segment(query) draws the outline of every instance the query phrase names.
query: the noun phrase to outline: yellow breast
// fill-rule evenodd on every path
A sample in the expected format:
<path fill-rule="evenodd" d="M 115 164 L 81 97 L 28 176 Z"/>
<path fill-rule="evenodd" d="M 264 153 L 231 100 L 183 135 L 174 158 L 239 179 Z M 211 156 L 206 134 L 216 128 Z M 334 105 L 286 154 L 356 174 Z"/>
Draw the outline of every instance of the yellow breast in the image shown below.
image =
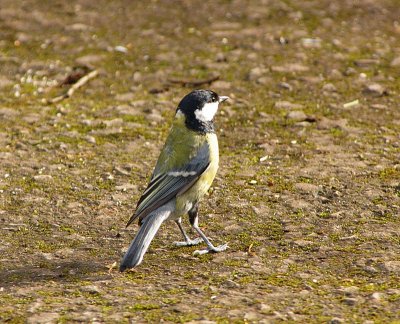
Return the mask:
<path fill-rule="evenodd" d="M 209 134 L 204 135 L 209 146 L 210 150 L 210 164 L 200 177 L 196 183 L 187 191 L 176 199 L 176 209 L 177 213 L 185 214 L 190 209 L 193 204 L 197 202 L 206 194 L 212 183 L 216 175 L 218 169 L 219 163 L 219 153 L 218 142 L 216 134 L 212 133 L 207 133 Z"/>

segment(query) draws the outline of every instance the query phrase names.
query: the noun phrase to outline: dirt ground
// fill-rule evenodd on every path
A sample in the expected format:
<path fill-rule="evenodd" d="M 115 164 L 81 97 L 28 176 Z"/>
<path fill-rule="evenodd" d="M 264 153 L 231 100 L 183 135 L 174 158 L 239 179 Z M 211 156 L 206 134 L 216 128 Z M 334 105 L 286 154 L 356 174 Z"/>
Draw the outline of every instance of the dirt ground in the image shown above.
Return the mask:
<path fill-rule="evenodd" d="M 138 1 L 74 0 L 70 1 L 0 0 L 0 322 L 19 323 L 121 322 L 262 323 L 400 323 L 400 90 L 400 2 L 396 0 L 334 0 Z M 181 237 L 174 223 L 164 223 L 139 269 L 121 275 L 112 265 L 119 262 L 138 226 L 124 228 L 150 175 L 179 100 L 194 87 L 192 83 L 220 77 L 216 81 L 198 86 L 232 97 L 217 116 L 221 158 L 220 169 L 211 191 L 201 206 L 200 225 L 216 244 L 228 243 L 230 248 L 224 253 L 194 257 L 196 247 L 178 248 L 172 244 Z M 100 73 L 65 100 L 50 105 L 46 101 L 68 91 L 73 74 L 94 71 Z"/>

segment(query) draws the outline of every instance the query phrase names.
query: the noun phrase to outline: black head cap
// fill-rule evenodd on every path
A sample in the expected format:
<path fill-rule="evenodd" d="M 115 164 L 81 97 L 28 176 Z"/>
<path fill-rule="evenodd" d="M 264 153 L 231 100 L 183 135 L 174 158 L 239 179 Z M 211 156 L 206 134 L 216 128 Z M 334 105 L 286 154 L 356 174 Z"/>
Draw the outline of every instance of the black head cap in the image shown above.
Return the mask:
<path fill-rule="evenodd" d="M 180 111 L 185 115 L 185 123 L 188 128 L 201 133 L 214 132 L 213 114 L 208 115 L 211 118 L 203 118 L 202 109 L 208 104 L 215 104 L 211 105 L 217 109 L 219 103 L 227 99 L 227 97 L 221 97 L 213 91 L 209 90 L 194 90 L 185 96 L 178 105 L 177 112 Z"/>

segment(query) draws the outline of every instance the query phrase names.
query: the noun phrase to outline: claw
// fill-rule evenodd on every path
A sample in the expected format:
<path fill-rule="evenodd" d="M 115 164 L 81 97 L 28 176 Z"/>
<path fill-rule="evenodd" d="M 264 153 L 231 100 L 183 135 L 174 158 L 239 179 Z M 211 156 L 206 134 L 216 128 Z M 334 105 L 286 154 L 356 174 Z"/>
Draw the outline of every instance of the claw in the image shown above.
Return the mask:
<path fill-rule="evenodd" d="M 202 255 L 209 253 L 216 253 L 224 251 L 228 248 L 228 244 L 224 244 L 216 247 L 209 248 L 202 250 L 197 250 L 193 252 L 194 257 L 195 256 Z"/>
<path fill-rule="evenodd" d="M 192 240 L 180 242 L 174 242 L 174 245 L 180 247 L 188 246 L 192 246 L 197 245 L 203 242 L 203 239 L 201 238 L 197 238 Z"/>

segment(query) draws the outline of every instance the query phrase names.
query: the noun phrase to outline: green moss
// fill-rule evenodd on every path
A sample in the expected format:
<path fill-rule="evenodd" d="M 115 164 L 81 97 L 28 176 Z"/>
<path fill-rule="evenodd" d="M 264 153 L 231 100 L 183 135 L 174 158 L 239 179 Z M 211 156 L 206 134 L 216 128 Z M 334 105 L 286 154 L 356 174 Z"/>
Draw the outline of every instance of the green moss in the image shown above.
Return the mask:
<path fill-rule="evenodd" d="M 140 311 L 145 311 L 150 310 L 157 309 L 161 308 L 161 306 L 157 304 L 152 303 L 144 304 L 141 303 L 137 303 L 132 306 L 128 306 L 127 309 L 127 310 L 135 312 Z"/>
<path fill-rule="evenodd" d="M 16 315 L 15 310 L 4 310 L 0 311 L 0 320 L 4 322 L 5 323 L 17 324 L 21 324 L 26 323 L 26 316 L 17 314 Z"/>
<path fill-rule="evenodd" d="M 341 129 L 335 127 L 330 129 L 330 134 L 333 136 L 337 138 L 343 138 L 345 135 L 344 131 Z"/>
<path fill-rule="evenodd" d="M 46 253 L 54 252 L 57 248 L 52 244 L 46 242 L 42 240 L 38 240 L 40 241 L 35 242 L 35 249 L 40 251 Z"/>
<path fill-rule="evenodd" d="M 14 231 L 3 231 L 4 249 L 16 248 L 30 257 L 28 266 L 54 270 L 60 264 L 37 259 L 33 251 L 51 251 L 50 245 L 75 248 L 76 274 L 69 274 L 69 269 L 56 271 L 64 276 L 41 281 L 18 272 L 6 276 L 14 287 L 5 286 L 7 296 L 35 282 L 28 294 L 34 298 L 26 302 L 0 297 L 0 321 L 25 322 L 27 310 L 39 297 L 47 304 L 39 310 L 55 309 L 60 315 L 59 322 L 73 322 L 77 313 L 88 305 L 104 316 L 98 320 L 108 322 L 106 317 L 126 311 L 126 287 L 142 292 L 150 284 L 158 288 L 146 291 L 134 308 L 125 313 L 123 321 L 178 322 L 207 319 L 222 323 L 247 323 L 242 318 L 249 307 L 233 302 L 229 309 L 242 309 L 244 314 L 230 317 L 224 314 L 224 305 L 210 303 L 211 286 L 221 287 L 223 281 L 231 278 L 263 297 L 276 311 L 286 315 L 288 309 L 301 316 L 300 321 L 327 322 L 337 313 L 348 321 L 359 322 L 371 319 L 378 323 L 393 320 L 399 297 L 385 292 L 398 286 L 398 279 L 379 273 L 371 274 L 354 266 L 355 260 L 375 258 L 400 243 L 396 236 L 379 245 L 369 237 L 342 241 L 343 236 L 362 233 L 373 225 L 395 226 L 397 220 L 393 200 L 400 192 L 387 184 L 399 178 L 395 165 L 398 148 L 383 143 L 383 136 L 396 136 L 398 115 L 392 104 L 398 83 L 389 64 L 395 54 L 379 51 L 380 64 L 364 68 L 354 67 L 355 59 L 376 57 L 376 48 L 382 45 L 378 37 L 359 44 L 362 39 L 350 36 L 371 14 L 371 8 L 362 5 L 356 9 L 338 4 L 334 17 L 329 12 L 323 19 L 319 13 L 327 11 L 324 2 L 312 5 L 286 0 L 270 6 L 250 19 L 234 2 L 221 1 L 217 10 L 207 11 L 209 20 L 215 22 L 230 11 L 229 22 L 238 22 L 242 28 L 228 38 L 228 44 L 221 44 L 221 38 L 208 29 L 210 21 L 202 19 L 202 8 L 208 9 L 208 4 L 199 7 L 198 19 L 190 20 L 187 5 L 164 7 L 133 2 L 126 8 L 136 19 L 133 27 L 126 18 L 115 24 L 114 13 L 120 8 L 111 2 L 105 6 L 100 19 L 104 24 L 91 24 L 88 33 L 61 28 L 74 23 L 75 11 L 56 6 L 52 9 L 45 4 L 33 3 L 32 7 L 52 19 L 64 18 L 52 28 L 32 29 L 32 40 L 20 46 L 12 45 L 16 34 L 6 28 L 1 47 L 2 56 L 15 56 L 23 61 L 15 77 L 28 65 L 56 63 L 57 78 L 65 67 L 74 65 L 76 56 L 103 53 L 104 59 L 97 65 L 103 72 L 97 79 L 78 90 L 73 97 L 53 106 L 43 106 L 39 99 L 57 95 L 66 89 L 55 88 L 44 95 L 35 95 L 36 87 L 28 84 L 22 87 L 23 96 L 17 100 L 9 96 L 10 88 L 4 88 L 0 102 L 22 114 L 39 113 L 40 121 L 29 125 L 21 117 L 0 122 L 0 131 L 9 135 L 1 150 L 13 153 L 21 143 L 28 148 L 29 160 L 22 158 L 23 163 L 31 163 L 33 168 L 54 164 L 64 164 L 66 168 L 57 173 L 52 184 L 37 183 L 29 176 L 23 179 L 18 173 L 18 165 L 7 165 L 3 171 L 13 175 L 1 181 L 3 200 L 1 204 L 0 222 L 22 221 L 25 225 Z M 182 253 L 189 254 L 196 248 L 176 249 L 167 247 L 165 242 L 153 242 L 154 248 L 169 250 L 163 255 L 148 254 L 143 263 L 135 272 L 120 274 L 94 270 L 84 262 L 111 263 L 126 240 L 120 215 L 131 213 L 133 196 L 118 205 L 108 206 L 98 203 L 115 194 L 115 185 L 126 181 L 144 184 L 143 161 L 150 163 L 148 147 L 137 147 L 134 152 L 124 152 L 127 142 L 140 138 L 161 145 L 169 128 L 168 122 L 153 126 L 142 116 L 120 116 L 125 121 L 139 124 L 136 129 L 125 128 L 122 134 L 96 135 L 97 144 L 86 143 L 84 136 L 92 131 L 105 128 L 103 124 L 83 125 L 82 119 L 99 120 L 115 118 L 115 93 L 133 92 L 137 100 L 176 102 L 188 89 L 173 86 L 166 92 L 155 95 L 146 92 L 156 82 L 162 82 L 170 76 L 201 78 L 208 76 L 221 63 L 221 79 L 232 83 L 227 94 L 233 97 L 230 113 L 220 120 L 221 166 L 228 175 L 217 183 L 205 211 L 216 214 L 211 230 L 216 233 L 225 229 L 220 213 L 243 228 L 240 234 L 226 234 L 230 247 L 223 262 L 213 262 L 214 254 L 196 259 L 179 257 Z M 378 172 L 366 174 L 355 165 L 354 174 L 346 180 L 339 163 L 325 170 L 330 176 L 301 177 L 302 170 L 320 159 L 329 163 L 334 154 L 316 151 L 315 138 L 328 135 L 344 150 L 359 153 L 368 152 L 363 159 L 369 167 L 381 163 L 391 167 Z M 316 201 L 317 219 L 300 209 L 294 211 L 274 198 L 274 194 L 295 195 L 293 183 L 306 182 L 331 187 L 332 176 L 340 189 L 345 187 L 343 196 L 324 205 Z M 313 125 L 300 129 L 284 119 L 286 111 L 276 109 L 274 103 L 279 99 L 302 104 L 305 114 L 334 119 L 345 118 L 362 132 L 361 136 L 336 128 L 322 131 Z M 331 290 L 346 285 L 357 285 L 364 297 L 375 291 L 383 291 L 388 298 L 377 307 L 366 308 L 364 302 L 349 308 L 333 295 Z M 300 61 L 311 68 L 307 73 L 267 73 L 272 83 L 263 85 L 246 79 L 249 69 L 261 65 L 267 67 Z M 301 37 L 323 37 L 327 31 L 324 18 L 334 18 L 343 22 L 341 31 L 329 30 L 331 37 L 341 39 L 343 46 L 335 46 L 324 40 L 320 48 L 304 49 L 298 44 Z M 390 95 L 378 98 L 360 97 L 362 85 L 355 81 L 362 70 L 370 81 L 377 77 L 382 85 L 389 88 Z M 318 237 L 306 237 L 313 244 L 309 247 L 300 248 L 284 237 L 282 220 L 287 218 L 305 234 L 318 231 Z M 371 209 L 386 211 L 361 218 L 357 213 L 363 201 L 356 198 L 368 186 L 381 186 L 383 197 L 372 200 Z M 262 259 L 272 276 L 252 272 L 246 258 L 238 260 L 231 256 L 240 251 L 248 251 L 250 246 Z M 303 82 L 303 77 L 319 75 L 333 83 L 338 90 L 335 96 L 320 96 L 320 84 Z M 394 27 L 377 18 L 370 30 L 378 29 L 390 49 L 396 36 Z M 308 296 L 293 299 L 260 294 L 266 289 L 299 292 L 305 285 L 311 286 Z M 92 283 L 103 279 L 109 300 L 80 291 L 78 287 Z M 336 228 L 337 220 L 329 217 L 330 203 L 337 207 L 354 209 L 354 214 Z M 132 165 L 131 176 L 114 175 L 114 180 L 101 180 L 101 175 L 124 163 Z M 257 160 L 266 153 L 256 145 L 270 141 L 275 144 L 268 168 Z M 332 108 L 346 102 L 347 98 L 360 98 L 363 107 L 347 110 Z M 79 225 L 74 226 L 69 204 L 78 200 L 82 205 Z M 290 265 L 286 274 L 275 274 L 277 263 L 284 258 L 296 259 L 296 265 Z M 176 48 L 179 62 L 158 61 L 157 54 Z M 103 46 L 127 45 L 133 38 L 135 42 L 126 54 L 102 50 Z M 329 71 L 334 68 L 343 72 L 348 66 L 356 69 L 357 74 L 330 79 Z M 89 250 L 84 242 L 64 238 L 73 233 L 88 237 L 98 248 Z M 249 185 L 246 178 L 239 184 L 237 174 L 244 169 L 251 171 L 257 184 Z M 179 304 L 196 297 L 192 312 L 179 313 Z M 297 272 L 307 272 L 324 279 L 318 283 L 298 278 Z M 389 106 L 380 114 L 374 112 L 370 105 L 378 102 Z M 272 23 L 279 27 L 260 39 L 257 35 Z M 102 240 L 110 231 L 122 233 L 123 239 Z M 294 90 L 279 90 L 275 85 L 282 81 L 289 82 Z M 262 206 L 270 210 L 264 215 L 257 215 L 250 206 Z M 163 290 L 158 286 L 161 278 L 177 288 Z M 53 40 L 54 33 L 63 33 L 62 37 L 42 48 L 45 38 Z M 217 52 L 226 53 L 227 62 L 214 63 Z M 144 82 L 131 81 L 133 71 L 141 71 Z M 0 266 L 2 271 L 12 270 L 19 265 L 6 262 Z M 167 121 L 173 116 L 174 108 L 161 112 Z M 289 44 L 280 45 L 274 38 L 282 36 L 288 38 Z M 334 251 L 325 255 L 323 250 L 315 251 L 319 244 Z M 45 199 L 43 203 L 25 198 L 24 194 Z M 175 29 L 171 22 L 172 16 L 183 24 Z M 263 44 L 261 49 L 252 48 L 256 38 Z M 68 144 L 65 151 L 57 149 L 59 141 Z M 112 152 L 103 150 L 109 142 L 115 146 Z M 372 243 L 372 249 L 364 249 L 362 242 Z M 154 33 L 148 37 L 140 36 L 145 30 Z M 199 286 L 199 292 L 195 297 L 190 290 Z M 293 26 L 293 15 L 302 14 Z M 83 183 L 93 185 L 93 189 L 83 188 Z M 78 132 L 77 136 L 68 136 L 70 131 Z M 294 27 L 300 30 L 298 35 L 293 34 Z M 35 285 L 47 287 L 41 292 Z M 333 57 L 337 53 L 343 53 L 342 58 Z M 52 126 L 52 120 L 58 118 L 57 125 Z M 271 114 L 272 121 L 261 113 Z M 293 146 L 289 143 L 294 139 L 298 142 Z"/>
<path fill-rule="evenodd" d="M 324 211 L 319 213 L 318 212 L 318 216 L 321 218 L 329 218 L 331 213 L 328 211 Z"/>
<path fill-rule="evenodd" d="M 274 286 L 283 287 L 285 287 L 300 288 L 303 283 L 304 282 L 300 279 L 290 275 L 271 274 L 266 276 L 262 275 L 262 278 L 265 282 Z"/>
<path fill-rule="evenodd" d="M 400 300 L 400 294 L 391 294 L 393 295 L 389 295 L 387 300 L 390 302 L 399 302 Z"/>
<path fill-rule="evenodd" d="M 76 230 L 67 226 L 61 225 L 60 228 L 60 230 L 66 232 L 70 234 L 76 233 Z"/>
<path fill-rule="evenodd" d="M 388 167 L 390 168 L 386 168 L 380 171 L 379 170 L 379 175 L 380 179 L 384 180 L 391 179 L 400 179 L 400 170 L 397 169 L 393 167 Z"/>

